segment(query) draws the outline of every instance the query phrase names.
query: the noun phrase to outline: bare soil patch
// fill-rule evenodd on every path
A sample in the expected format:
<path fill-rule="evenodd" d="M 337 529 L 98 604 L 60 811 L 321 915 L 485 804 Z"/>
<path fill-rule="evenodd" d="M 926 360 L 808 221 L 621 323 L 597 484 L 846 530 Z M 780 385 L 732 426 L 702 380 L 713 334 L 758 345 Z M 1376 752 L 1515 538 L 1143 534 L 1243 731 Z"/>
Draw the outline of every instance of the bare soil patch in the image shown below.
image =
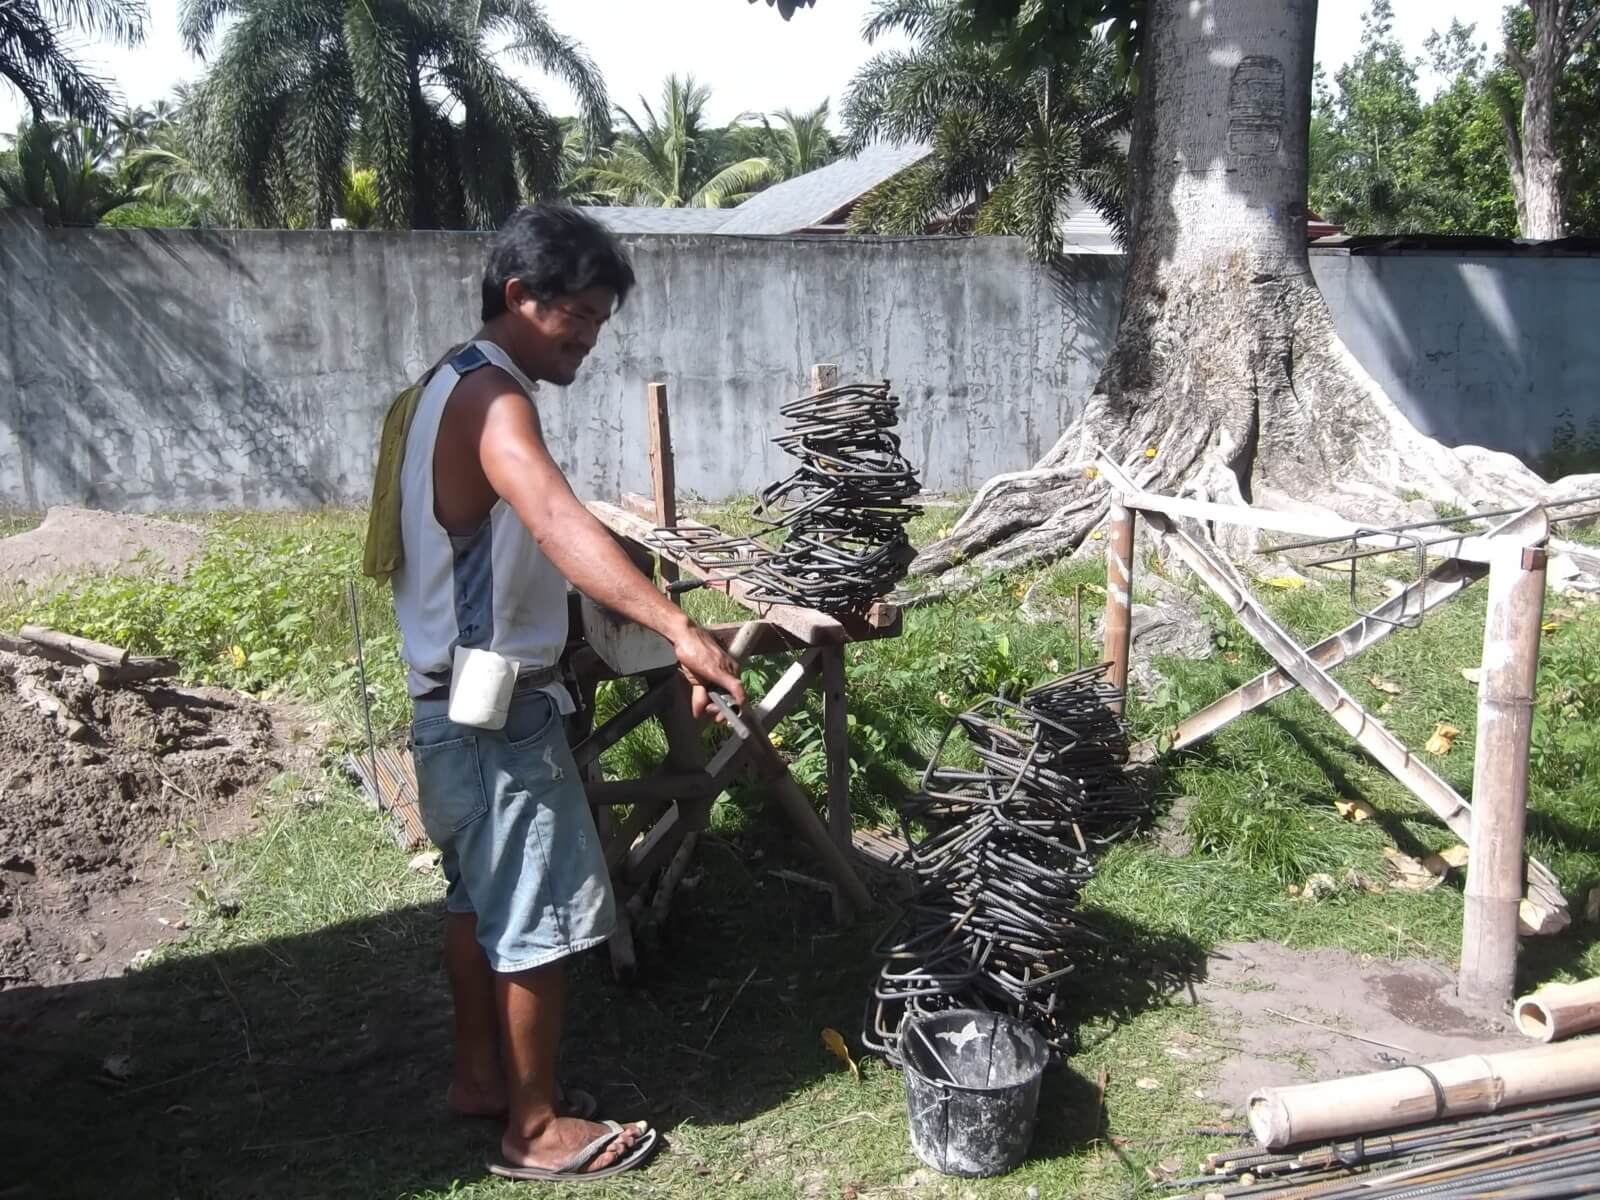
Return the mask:
<path fill-rule="evenodd" d="M 194 526 L 147 517 L 60 506 L 50 508 L 38 528 L 0 540 L 0 578 L 14 584 L 36 586 L 71 575 L 118 572 L 140 567 L 177 577 L 201 552 L 205 533 Z"/>
<path fill-rule="evenodd" d="M 1225 1037 L 1236 1053 L 1222 1061 L 1217 1071 L 1218 1093 L 1223 1102 L 1240 1109 L 1254 1089 L 1371 1072 L 1406 1063 L 1414 1064 L 1530 1044 L 1503 1021 L 1488 1021 L 1460 1004 L 1455 995 L 1455 974 L 1447 965 L 1427 959 L 1387 960 L 1333 949 L 1301 950 L 1270 943 L 1255 942 L 1221 945 L 1209 958 L 1206 981 L 1197 989 L 1199 1000 L 1224 1018 Z M 1284 1019 L 1279 1013 L 1330 1027 L 1333 1032 Z"/>
<path fill-rule="evenodd" d="M 233 833 L 247 824 L 249 791 L 284 768 L 292 751 L 274 729 L 273 712 L 259 701 L 223 690 L 152 683 L 113 688 L 94 688 L 74 669 L 0 651 L 0 987 L 54 984 L 121 972 L 135 952 L 181 932 L 194 867 L 175 843 L 195 833 L 203 839 Z M 82 741 L 68 741 L 49 717 L 19 695 L 19 685 L 47 688 L 86 729 Z"/>

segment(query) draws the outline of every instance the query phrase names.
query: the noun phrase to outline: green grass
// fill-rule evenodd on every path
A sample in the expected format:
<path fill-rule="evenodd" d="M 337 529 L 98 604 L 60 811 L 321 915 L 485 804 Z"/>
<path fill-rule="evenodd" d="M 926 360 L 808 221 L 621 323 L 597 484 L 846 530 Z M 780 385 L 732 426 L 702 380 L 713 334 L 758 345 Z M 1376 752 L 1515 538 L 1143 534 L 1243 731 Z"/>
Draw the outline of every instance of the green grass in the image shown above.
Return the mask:
<path fill-rule="evenodd" d="M 1347 878 L 1384 879 L 1384 847 L 1417 854 L 1454 840 L 1298 692 L 1164 763 L 1159 802 L 1187 796 L 1182 822 L 1194 849 L 1174 858 L 1140 837 L 1109 852 L 1085 895 L 1086 910 L 1127 950 L 1077 993 L 1081 1049 L 1046 1087 L 1041 1132 L 1030 1164 L 1003 1181 L 956 1182 L 915 1174 L 898 1077 L 869 1061 L 859 1085 L 820 1045 L 828 1025 L 856 1044 L 875 927 L 834 930 L 823 898 L 766 874 L 789 856 L 789 835 L 754 794 L 737 792 L 719 804 L 693 887 L 678 898 L 670 943 L 646 946 L 647 983 L 624 991 L 593 957 L 580 966 L 574 987 L 571 1070 L 620 1117 L 647 1116 L 667 1129 L 675 1150 L 641 1177 L 594 1190 L 597 1196 L 699 1197 L 948 1196 L 1122 1196 L 1149 1192 L 1145 1166 L 1174 1155 L 1192 1164 L 1201 1149 L 1182 1130 L 1216 1114 L 1213 1053 L 1178 1060 L 1163 1051 L 1175 1041 L 1212 1048 L 1229 1037 L 1205 1011 L 1167 1003 L 1149 979 L 1149 962 L 1187 963 L 1219 941 L 1259 938 L 1382 956 L 1456 958 L 1463 904 L 1459 877 L 1429 892 L 1368 891 Z M 73 1034 L 71 1055 L 22 1062 L 32 1104 L 14 1138 L 27 1154 L 70 1156 L 87 1121 L 102 1150 L 82 1160 L 83 1194 L 139 1193 L 138 1178 L 183 1195 L 514 1196 L 519 1190 L 482 1177 L 493 1126 L 448 1120 L 437 1101 L 448 1058 L 448 1003 L 437 969 L 439 877 L 412 871 L 347 784 L 333 771 L 324 779 L 285 781 L 262 799 L 256 832 L 211 850 L 193 906 L 194 936 L 125 980 L 79 985 L 58 1006 Z M 294 695 L 325 707 L 347 742 L 357 738 L 353 652 L 344 588 L 355 571 L 362 520 L 349 513 L 212 519 L 207 554 L 184 587 L 97 581 L 51 597 L 24 596 L 0 616 L 0 627 L 29 616 L 181 658 L 193 676 Z M 916 777 L 953 711 L 996 689 L 1016 690 L 1071 668 L 1078 655 L 1073 606 L 1081 596 L 1086 640 L 1100 606 L 1098 565 L 1071 563 L 991 581 L 956 600 L 908 610 L 902 637 L 849 649 L 858 817 L 881 820 Z M 1530 843 L 1575 898 L 1579 922 L 1563 936 L 1527 943 L 1522 981 L 1600 972 L 1593 929 L 1581 920 L 1584 894 L 1600 881 L 1600 608 L 1551 597 L 1543 646 L 1530 792 Z M 1462 730 L 1448 754 L 1424 758 L 1459 790 L 1471 785 L 1476 691 L 1460 671 L 1478 664 L 1485 606 L 1481 586 L 1336 673 L 1413 748 L 1445 721 Z M 1211 658 L 1161 663 L 1168 683 L 1129 716 L 1148 735 L 1266 667 L 1266 659 L 1219 605 L 1210 606 L 1219 637 Z M 386 596 L 364 585 L 359 592 L 381 728 L 396 729 L 406 712 Z M 1343 586 L 1261 591 L 1282 622 L 1307 641 L 1351 620 Z M 781 729 L 802 782 L 821 778 L 816 711 L 807 709 Z M 661 752 L 658 735 L 643 731 L 609 752 L 613 770 L 638 770 Z M 92 1083 L 97 1055 L 134 1053 L 133 1093 Z M 738 619 L 724 598 L 698 591 L 688 601 L 702 619 Z M 1332 896 L 1309 902 L 1289 890 L 1320 871 L 1340 882 Z M 1359 824 L 1340 819 L 1333 801 L 1363 798 L 1379 815 Z M 918 519 L 922 542 L 955 518 L 949 507 Z M 1052 619 L 1030 624 L 1018 611 L 1027 594 Z M 1362 602 L 1376 599 L 1381 560 L 1362 579 Z M 1109 1072 L 1103 1119 L 1096 1116 L 1095 1079 Z M 609 710 L 628 700 L 625 683 L 601 696 Z"/>

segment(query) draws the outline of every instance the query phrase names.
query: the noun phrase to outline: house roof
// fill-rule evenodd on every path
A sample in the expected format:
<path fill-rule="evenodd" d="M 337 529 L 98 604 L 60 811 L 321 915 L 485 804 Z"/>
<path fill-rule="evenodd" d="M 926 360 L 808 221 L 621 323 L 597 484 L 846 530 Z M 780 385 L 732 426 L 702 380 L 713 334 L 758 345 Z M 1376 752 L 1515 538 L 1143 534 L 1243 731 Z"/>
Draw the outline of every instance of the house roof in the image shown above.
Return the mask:
<path fill-rule="evenodd" d="M 626 234 L 706 234 L 718 232 L 736 210 L 709 208 L 666 208 L 638 206 L 584 206 L 581 211 L 597 220 L 613 233 Z"/>
<path fill-rule="evenodd" d="M 852 158 L 840 159 L 831 164 L 764 189 L 737 207 L 716 232 L 732 235 L 778 235 L 798 232 L 818 225 L 889 178 L 927 156 L 931 147 L 921 143 L 894 145 L 874 143 Z"/>

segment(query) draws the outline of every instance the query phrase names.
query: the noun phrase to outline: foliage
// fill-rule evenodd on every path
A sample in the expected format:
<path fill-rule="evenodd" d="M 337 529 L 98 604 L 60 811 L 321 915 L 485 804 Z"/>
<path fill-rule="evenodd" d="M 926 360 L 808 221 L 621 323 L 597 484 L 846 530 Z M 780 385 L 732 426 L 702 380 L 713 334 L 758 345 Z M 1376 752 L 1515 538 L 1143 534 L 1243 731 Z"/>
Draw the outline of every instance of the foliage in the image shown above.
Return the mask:
<path fill-rule="evenodd" d="M 105 81 L 83 68 L 73 57 L 73 34 L 99 35 L 126 46 L 141 42 L 148 11 L 144 0 L 8 0 L 0 6 L 0 79 L 17 92 L 28 107 L 35 124 L 55 115 L 103 126 L 110 115 L 114 99 Z"/>
<path fill-rule="evenodd" d="M 1055 0 L 1045 4 L 1034 0 L 957 0 L 961 9 L 972 21 L 976 33 L 1000 46 L 1002 63 L 1011 70 L 1023 73 L 1042 67 L 1062 63 L 1071 64 L 1095 34 L 1103 36 L 1114 49 L 1124 78 L 1132 84 L 1139 40 L 1138 31 L 1147 0 Z M 901 6 L 911 12 L 933 7 L 918 0 L 910 0 Z"/>
<path fill-rule="evenodd" d="M 1570 235 L 1600 236 L 1600 38 L 1592 35 L 1578 42 L 1556 82 L 1554 101 L 1554 141 L 1561 170 L 1560 185 Z M 1488 94 L 1507 128 L 1519 129 L 1525 83 L 1511 61 L 1530 52 L 1534 37 L 1534 14 L 1526 4 L 1508 6 L 1503 19 L 1503 49 L 1487 82 Z M 1568 10 L 1565 34 L 1571 37 L 1595 18 L 1600 0 L 1575 0 Z"/>
<path fill-rule="evenodd" d="M 89 125 L 73 122 L 39 121 L 21 124 L 13 140 L 14 161 L 0 166 L 0 192 L 11 204 L 40 209 L 48 225 L 91 226 L 131 199 L 131 193 L 116 179 L 108 139 Z"/>
<path fill-rule="evenodd" d="M 180 84 L 170 100 L 127 112 L 118 121 L 119 173 L 137 199 L 123 223 L 198 226 L 238 224 L 238 210 L 232 192 L 206 164 L 199 143 L 200 110 L 192 88 Z"/>
<path fill-rule="evenodd" d="M 930 156 L 873 191 L 851 213 L 851 229 L 858 232 L 919 233 L 933 226 L 1022 236 L 1042 259 L 1060 247 L 1059 227 L 1073 202 L 1081 197 L 1125 236 L 1126 159 L 1121 140 L 1131 120 L 1131 104 L 1112 44 L 1095 34 L 1022 72 L 1009 65 L 1020 56 L 1002 37 L 984 38 L 972 16 L 954 0 L 878 0 L 864 31 L 869 40 L 897 31 L 913 39 L 911 50 L 882 52 L 866 63 L 850 85 L 844 114 L 852 149 L 876 140 L 929 143 Z"/>
<path fill-rule="evenodd" d="M 639 100 L 640 117 L 619 106 L 622 128 L 612 145 L 579 177 L 583 187 L 611 204 L 665 207 L 727 207 L 740 202 L 757 189 L 782 177 L 774 161 L 758 156 L 735 158 L 737 143 L 733 129 L 711 125 L 705 114 L 711 91 L 690 77 L 672 74 L 663 83 L 659 113 L 642 95 Z"/>
<path fill-rule="evenodd" d="M 351 229 L 369 229 L 375 224 L 379 200 L 377 173 L 370 168 L 354 169 L 347 168 L 345 177 L 343 195 L 339 211 Z"/>
<path fill-rule="evenodd" d="M 603 81 L 580 45 L 554 30 L 537 0 L 455 0 L 440 4 L 402 0 L 376 7 L 346 0 L 186 0 L 181 27 L 191 50 L 207 51 L 226 20 L 218 54 L 197 95 L 202 151 L 236 192 L 242 215 L 254 223 L 326 226 L 343 200 L 345 169 L 352 154 L 377 173 L 377 224 L 392 228 L 493 228 L 524 199 L 555 194 L 561 175 L 560 128 L 535 94 L 505 73 L 492 47 L 505 40 L 505 54 L 558 75 L 575 90 L 591 128 L 603 129 L 609 107 Z"/>
<path fill-rule="evenodd" d="M 758 126 L 735 128 L 735 139 L 749 147 L 748 157 L 761 157 L 772 163 L 781 178 L 787 179 L 816 170 L 836 160 L 842 152 L 842 142 L 828 127 L 830 108 L 829 101 L 825 99 L 813 109 L 799 112 L 786 108 L 762 116 Z"/>
<path fill-rule="evenodd" d="M 1515 209 L 1501 145 L 1500 118 L 1485 86 L 1482 51 L 1471 42 L 1473 29 L 1458 22 L 1428 41 L 1436 69 L 1452 79 L 1433 101 L 1424 103 L 1417 88 L 1418 62 L 1409 58 L 1394 32 L 1391 0 L 1375 0 L 1363 15 L 1361 50 L 1336 73 L 1332 88 L 1319 73 L 1312 120 L 1309 202 L 1314 211 L 1354 233 L 1414 232 L 1509 235 L 1515 232 Z"/>

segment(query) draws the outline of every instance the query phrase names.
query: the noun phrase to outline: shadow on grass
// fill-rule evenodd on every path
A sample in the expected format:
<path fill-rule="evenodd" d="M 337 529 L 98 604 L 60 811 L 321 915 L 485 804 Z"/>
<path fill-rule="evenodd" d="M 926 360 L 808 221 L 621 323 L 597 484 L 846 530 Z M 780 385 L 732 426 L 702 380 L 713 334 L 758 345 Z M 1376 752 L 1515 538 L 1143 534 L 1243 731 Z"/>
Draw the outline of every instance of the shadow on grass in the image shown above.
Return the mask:
<path fill-rule="evenodd" d="M 7 1165 L 0 1196 L 375 1197 L 438 1191 L 481 1179 L 500 1127 L 449 1115 L 441 1098 L 450 1052 L 450 1006 L 438 962 L 443 913 L 434 905 L 413 905 L 287 937 L 204 953 L 182 953 L 120 978 L 0 993 L 0 1060 L 6 1064 L 3 1112 Z M 869 952 L 882 912 L 842 931 L 831 926 L 827 896 L 770 878 L 764 866 L 785 856 L 782 831 L 759 822 L 730 853 L 703 853 L 675 905 L 669 936 L 652 945 L 640 985 L 625 989 L 613 983 L 603 952 L 581 958 L 573 972 L 564 1076 L 596 1093 L 607 1117 L 649 1119 L 662 1128 L 733 1126 L 779 1108 L 840 1069 L 819 1040 L 824 1026 L 843 1030 L 853 1043 L 875 962 Z M 1178 965 L 1199 963 L 1198 949 L 1151 939 L 1107 914 L 1093 915 L 1115 950 L 1085 970 L 1072 1010 L 1080 1020 L 1122 1020 L 1171 996 Z M 1067 1068 L 1051 1072 L 1035 1158 L 1068 1154 L 1104 1132 L 1096 1086 Z"/>

